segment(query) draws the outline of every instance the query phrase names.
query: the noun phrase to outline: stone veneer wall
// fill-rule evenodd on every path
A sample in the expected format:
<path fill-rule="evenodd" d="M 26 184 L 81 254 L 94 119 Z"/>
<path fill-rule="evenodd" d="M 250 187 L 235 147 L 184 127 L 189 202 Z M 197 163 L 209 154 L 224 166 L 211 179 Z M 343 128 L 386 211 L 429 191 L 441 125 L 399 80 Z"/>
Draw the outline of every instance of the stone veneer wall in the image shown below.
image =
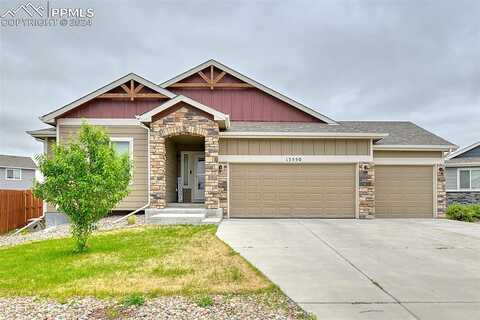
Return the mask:
<path fill-rule="evenodd" d="M 447 195 L 447 199 L 448 205 L 450 205 L 454 203 L 467 204 L 480 204 L 480 192 L 476 191 L 478 192 L 448 192 Z"/>
<path fill-rule="evenodd" d="M 219 141 L 219 129 L 217 123 L 213 120 L 185 104 L 183 104 L 171 112 L 151 122 L 150 147 L 151 174 L 150 207 L 160 209 L 165 207 L 167 203 L 166 198 L 166 174 L 165 170 L 166 156 L 165 140 L 169 137 L 185 134 L 186 135 L 203 136 L 205 139 L 205 204 L 207 209 L 216 209 L 219 207 L 218 190 L 218 163 Z"/>
<path fill-rule="evenodd" d="M 437 217 L 445 217 L 446 208 L 447 204 L 446 183 L 445 170 L 445 166 L 443 165 L 437 165 L 437 186 L 436 184 L 437 192 Z"/>
<path fill-rule="evenodd" d="M 228 216 L 228 172 L 229 168 L 227 163 L 219 163 L 218 187 L 219 207 L 223 209 L 223 212 L 224 216 Z"/>
<path fill-rule="evenodd" d="M 363 162 L 358 164 L 359 168 L 359 218 L 373 218 L 375 214 L 375 182 L 374 163 L 368 162 Z"/>

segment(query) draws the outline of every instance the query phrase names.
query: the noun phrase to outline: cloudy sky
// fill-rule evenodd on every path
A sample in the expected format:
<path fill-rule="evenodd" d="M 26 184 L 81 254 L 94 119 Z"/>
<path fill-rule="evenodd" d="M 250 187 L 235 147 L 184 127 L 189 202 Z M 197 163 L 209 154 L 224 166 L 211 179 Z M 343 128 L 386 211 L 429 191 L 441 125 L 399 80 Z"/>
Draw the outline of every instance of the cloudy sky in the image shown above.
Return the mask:
<path fill-rule="evenodd" d="M 339 1 L 140 1 L 51 1 L 49 5 L 59 7 L 91 7 L 96 9 L 92 27 L 0 27 L 0 154 L 34 155 L 41 152 L 41 144 L 25 134 L 25 130 L 44 128 L 38 117 L 70 102 L 129 72 L 134 72 L 158 83 L 168 79 L 208 59 L 213 58 L 337 120 L 410 120 L 460 146 L 480 140 L 480 1 Z M 0 11 L 19 6 L 21 1 L 0 1 Z"/>

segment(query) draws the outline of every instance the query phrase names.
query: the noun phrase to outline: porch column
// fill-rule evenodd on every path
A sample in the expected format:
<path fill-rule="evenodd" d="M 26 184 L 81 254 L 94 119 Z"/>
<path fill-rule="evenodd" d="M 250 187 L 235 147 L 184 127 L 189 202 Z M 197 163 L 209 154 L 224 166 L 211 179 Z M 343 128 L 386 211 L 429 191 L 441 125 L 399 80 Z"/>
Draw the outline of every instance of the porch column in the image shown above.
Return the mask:
<path fill-rule="evenodd" d="M 219 209 L 218 188 L 218 164 L 219 142 L 219 138 L 218 134 L 216 135 L 209 135 L 205 136 L 205 205 L 207 209 Z"/>
<path fill-rule="evenodd" d="M 166 174 L 165 170 L 166 158 L 166 154 L 165 139 L 158 127 L 153 127 L 150 137 L 150 196 L 150 208 L 154 208 L 158 209 L 165 208 L 166 204 Z"/>
<path fill-rule="evenodd" d="M 359 175 L 358 180 L 358 185 L 359 189 L 358 191 L 359 218 L 374 218 L 375 212 L 375 168 L 373 162 L 364 162 L 358 164 Z"/>

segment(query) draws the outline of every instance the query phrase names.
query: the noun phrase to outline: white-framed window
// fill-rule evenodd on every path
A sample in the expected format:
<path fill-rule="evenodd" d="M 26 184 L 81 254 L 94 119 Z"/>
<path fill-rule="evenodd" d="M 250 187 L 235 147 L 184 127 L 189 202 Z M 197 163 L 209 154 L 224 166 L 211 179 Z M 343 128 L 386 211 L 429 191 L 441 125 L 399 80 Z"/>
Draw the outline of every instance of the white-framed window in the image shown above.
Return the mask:
<path fill-rule="evenodd" d="M 128 154 L 131 161 L 133 161 L 133 138 L 129 137 L 111 137 L 110 139 L 111 143 L 114 147 L 114 149 L 117 153 L 122 154 Z M 131 176 L 130 184 L 131 186 L 134 182 L 133 170 L 132 169 Z"/>
<path fill-rule="evenodd" d="M 457 189 L 462 190 L 480 190 L 480 169 L 458 169 L 457 178 Z"/>
<path fill-rule="evenodd" d="M 8 180 L 21 180 L 22 178 L 22 169 L 18 168 L 6 168 L 5 173 L 5 179 Z"/>
<path fill-rule="evenodd" d="M 120 154 L 128 154 L 131 160 L 133 160 L 133 138 L 129 137 L 112 137 L 110 138 L 112 145 L 113 145 L 116 152 Z"/>

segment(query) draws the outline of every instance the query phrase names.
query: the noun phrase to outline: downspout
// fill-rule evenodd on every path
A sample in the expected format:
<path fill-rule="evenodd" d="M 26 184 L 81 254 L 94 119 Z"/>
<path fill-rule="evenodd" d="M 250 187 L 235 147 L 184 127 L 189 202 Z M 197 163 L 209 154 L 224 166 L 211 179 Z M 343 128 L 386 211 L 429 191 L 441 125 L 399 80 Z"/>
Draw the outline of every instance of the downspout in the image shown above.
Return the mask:
<path fill-rule="evenodd" d="M 140 211 L 144 210 L 150 206 L 150 169 L 151 171 L 150 164 L 150 131 L 151 131 L 149 127 L 140 122 L 140 126 L 147 130 L 147 183 L 147 194 L 148 200 L 147 204 L 120 218 L 112 222 L 112 224 L 114 224 L 124 220 Z"/>

